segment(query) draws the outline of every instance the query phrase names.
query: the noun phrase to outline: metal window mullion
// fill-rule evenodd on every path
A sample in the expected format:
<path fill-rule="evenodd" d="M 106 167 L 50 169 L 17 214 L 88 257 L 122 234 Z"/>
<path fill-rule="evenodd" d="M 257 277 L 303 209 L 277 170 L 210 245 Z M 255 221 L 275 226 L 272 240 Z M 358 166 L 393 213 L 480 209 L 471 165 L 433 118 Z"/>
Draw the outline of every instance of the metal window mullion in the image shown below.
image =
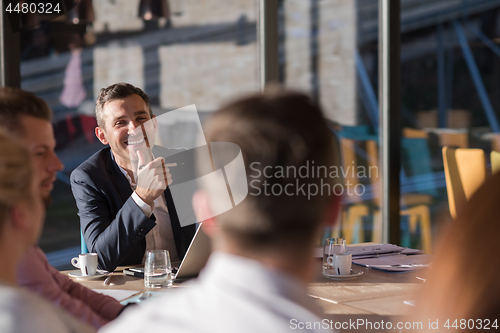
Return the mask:
<path fill-rule="evenodd" d="M 19 32 L 14 33 L 11 28 L 7 13 L 4 9 L 4 0 L 0 0 L 0 9 L 2 10 L 2 14 L 0 14 L 0 86 L 20 87 L 20 45 Z"/>
<path fill-rule="evenodd" d="M 258 24 L 259 46 L 259 78 L 261 91 L 262 91 L 269 82 L 279 82 L 279 55 L 278 44 L 279 40 L 278 21 L 278 14 L 279 0 L 259 0 L 259 17 Z"/>
<path fill-rule="evenodd" d="M 379 151 L 381 164 L 382 184 L 382 237 L 383 242 L 389 242 L 395 244 L 400 244 L 400 190 L 401 148 L 400 144 L 401 136 L 400 113 L 400 0 L 379 0 L 379 82 L 380 136 L 380 147 Z"/>
<path fill-rule="evenodd" d="M 446 80 L 445 67 L 446 69 L 445 57 L 444 32 L 443 23 L 440 22 L 437 26 L 437 39 L 438 43 L 437 48 L 437 67 L 438 89 L 438 128 L 447 128 L 447 116 L 448 108 L 446 104 Z"/>

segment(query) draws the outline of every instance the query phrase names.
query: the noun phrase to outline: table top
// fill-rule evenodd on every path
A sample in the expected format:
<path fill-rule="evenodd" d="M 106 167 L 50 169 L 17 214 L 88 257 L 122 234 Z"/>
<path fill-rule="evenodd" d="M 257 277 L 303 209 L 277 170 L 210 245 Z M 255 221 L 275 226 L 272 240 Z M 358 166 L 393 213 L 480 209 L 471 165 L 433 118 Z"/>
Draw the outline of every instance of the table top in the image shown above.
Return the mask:
<path fill-rule="evenodd" d="M 123 274 L 123 270 L 132 266 L 120 266 L 110 275 L 90 280 L 86 279 L 81 279 L 70 277 L 72 279 L 88 288 L 93 289 L 109 289 L 132 290 L 136 290 L 140 293 L 147 291 L 167 291 L 167 288 L 163 289 L 163 288 L 158 289 L 156 288 L 146 288 L 144 285 L 144 279 L 128 275 Z M 67 275 L 74 270 L 69 270 L 60 272 Z M 110 279 L 108 285 L 104 285 L 104 282 L 108 276 Z"/>
<path fill-rule="evenodd" d="M 360 266 L 352 265 L 353 272 L 362 271 L 364 275 L 347 280 L 333 280 L 318 274 L 317 278 L 309 286 L 309 294 L 316 299 L 327 315 L 375 315 L 384 316 L 403 315 L 407 314 L 412 310 L 412 306 L 403 302 L 414 300 L 414 296 L 423 282 L 416 277 L 425 277 L 425 271 L 398 273 L 390 273 Z M 109 281 L 110 285 L 104 285 L 105 277 L 89 280 L 72 279 L 91 289 L 108 289 L 137 290 L 137 294 L 147 291 L 162 291 L 167 292 L 172 289 L 167 288 L 155 289 L 145 288 L 143 279 L 123 274 L 123 266 L 116 269 Z M 317 258 L 317 271 L 321 272 L 322 260 Z M 174 288 L 184 287 L 180 284 L 174 284 Z M 63 271 L 64 275 L 72 271 Z"/>
<path fill-rule="evenodd" d="M 347 280 L 339 281 L 330 279 L 321 275 L 313 282 L 309 286 L 309 292 L 311 296 L 318 299 L 326 314 L 372 314 L 389 316 L 398 315 L 408 315 L 411 311 L 413 306 L 403 303 L 406 301 L 413 301 L 423 282 L 416 277 L 425 277 L 426 271 L 424 270 L 400 273 L 394 273 L 386 272 L 353 264 L 352 269 L 355 272 L 362 271 L 364 274 L 358 277 Z"/>

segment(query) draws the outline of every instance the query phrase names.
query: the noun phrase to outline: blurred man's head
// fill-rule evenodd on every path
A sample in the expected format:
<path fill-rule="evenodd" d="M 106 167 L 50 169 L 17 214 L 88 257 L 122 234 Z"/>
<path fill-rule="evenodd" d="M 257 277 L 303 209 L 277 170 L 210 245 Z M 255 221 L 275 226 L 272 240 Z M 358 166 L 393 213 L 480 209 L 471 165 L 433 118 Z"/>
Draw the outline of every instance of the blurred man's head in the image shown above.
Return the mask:
<path fill-rule="evenodd" d="M 277 250 L 292 253 L 306 249 L 307 253 L 317 239 L 318 233 L 330 210 L 336 212 L 338 205 L 338 197 L 332 194 L 332 186 L 338 181 L 333 178 L 312 176 L 311 171 L 319 166 L 329 167 L 336 165 L 337 154 L 333 144 L 334 138 L 328 128 L 321 111 L 305 94 L 275 91 L 240 99 L 223 107 L 208 120 L 204 131 L 207 142 L 229 142 L 238 145 L 242 151 L 249 187 L 249 194 L 239 205 L 214 218 L 223 241 L 230 241 L 240 254 L 269 253 Z M 213 209 L 215 201 L 221 196 L 214 192 L 215 185 L 202 182 L 202 190 L 194 197 L 194 206 L 207 204 L 207 209 Z M 321 190 L 321 184 L 328 184 L 330 191 L 324 189 L 323 194 L 309 195 L 308 188 L 316 186 Z M 309 169 L 309 175 L 305 176 L 304 170 L 299 174 L 300 167 Z"/>
<path fill-rule="evenodd" d="M 44 214 L 44 210 L 37 173 L 33 171 L 32 159 L 31 155 L 23 144 L 4 131 L 0 129 L 0 235 L 2 250 L 10 251 L 9 254 L 15 257 L 20 255 L 30 246 L 36 243 L 40 235 L 42 229 Z"/>
<path fill-rule="evenodd" d="M 95 133 L 99 140 L 104 144 L 109 145 L 115 157 L 117 163 L 121 166 L 127 168 L 131 158 L 136 158 L 135 152 L 148 146 L 151 147 L 154 145 L 154 133 L 156 129 L 156 124 L 152 119 L 154 118 L 148 96 L 144 93 L 141 89 L 127 83 L 117 83 L 101 90 L 96 102 L 96 118 L 98 125 Z M 145 136 L 140 126 L 144 129 Z"/>
<path fill-rule="evenodd" d="M 29 151 L 33 158 L 34 170 L 40 183 L 40 192 L 47 206 L 49 205 L 51 200 L 50 196 L 56 177 L 57 172 L 63 169 L 63 165 L 55 153 L 55 148 L 56 144 L 51 122 L 52 112 L 45 102 L 31 93 L 15 88 L 0 87 L 0 124 L 21 141 Z"/>

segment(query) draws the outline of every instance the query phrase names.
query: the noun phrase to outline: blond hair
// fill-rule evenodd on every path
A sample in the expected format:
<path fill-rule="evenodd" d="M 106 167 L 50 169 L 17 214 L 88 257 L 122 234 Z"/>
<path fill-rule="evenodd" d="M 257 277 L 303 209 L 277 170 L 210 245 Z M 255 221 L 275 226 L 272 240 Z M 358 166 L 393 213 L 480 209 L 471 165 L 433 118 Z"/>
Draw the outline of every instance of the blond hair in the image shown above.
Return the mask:
<path fill-rule="evenodd" d="M 28 199 L 32 197 L 31 186 L 32 177 L 31 160 L 30 154 L 27 150 L 21 143 L 7 135 L 6 131 L 0 130 L 0 229 L 3 228 L 7 214 L 14 205 L 23 199 Z"/>

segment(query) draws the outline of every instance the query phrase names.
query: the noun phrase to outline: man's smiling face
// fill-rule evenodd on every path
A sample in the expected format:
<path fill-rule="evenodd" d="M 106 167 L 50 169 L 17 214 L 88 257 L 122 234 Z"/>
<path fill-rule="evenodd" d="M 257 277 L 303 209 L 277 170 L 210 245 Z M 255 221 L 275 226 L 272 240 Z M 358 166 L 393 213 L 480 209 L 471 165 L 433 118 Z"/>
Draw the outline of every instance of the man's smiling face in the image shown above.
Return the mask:
<path fill-rule="evenodd" d="M 126 169 L 131 169 L 130 162 L 137 158 L 136 150 L 144 150 L 154 145 L 154 139 L 156 127 L 155 119 L 152 119 L 146 104 L 138 94 L 134 94 L 127 97 L 116 99 L 106 103 L 103 107 L 103 112 L 105 124 L 105 129 L 96 128 L 96 135 L 103 144 L 109 144 L 116 160 L 117 164 Z M 143 134 L 142 128 L 144 128 L 146 135 Z"/>

